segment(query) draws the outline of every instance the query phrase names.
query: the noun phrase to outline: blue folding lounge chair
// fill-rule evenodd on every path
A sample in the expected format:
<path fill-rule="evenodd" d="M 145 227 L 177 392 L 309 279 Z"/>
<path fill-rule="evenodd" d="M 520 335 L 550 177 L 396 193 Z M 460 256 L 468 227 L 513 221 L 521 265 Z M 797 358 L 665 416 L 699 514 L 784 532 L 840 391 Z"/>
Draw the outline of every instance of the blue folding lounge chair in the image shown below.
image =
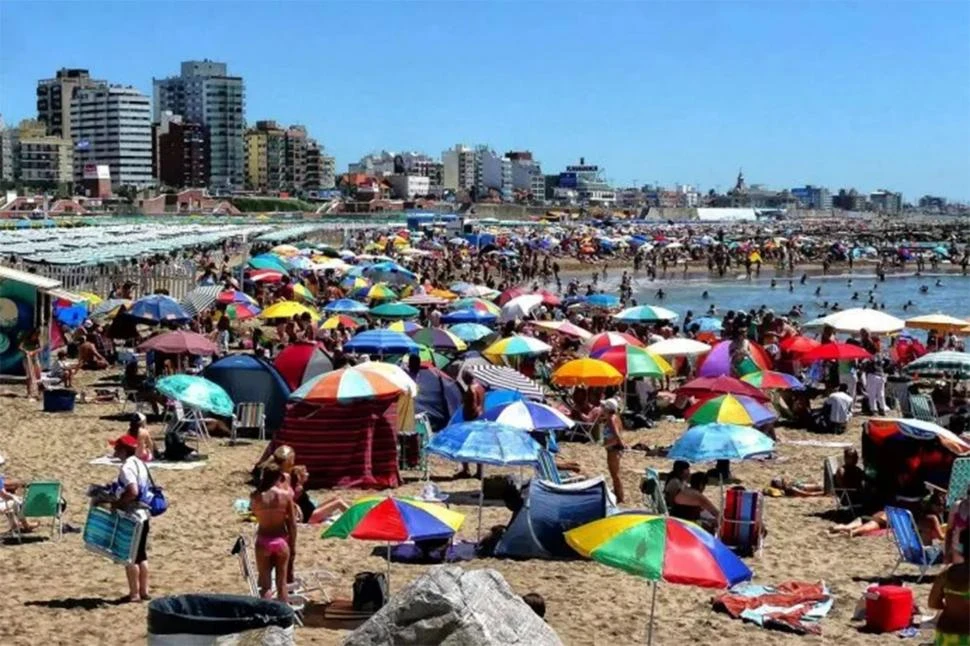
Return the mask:
<path fill-rule="evenodd" d="M 656 469 L 650 467 L 646 467 L 643 479 L 641 485 L 641 490 L 644 495 L 644 503 L 648 510 L 657 515 L 668 515 L 668 510 L 665 499 L 663 486 L 660 480 L 660 476 Z"/>
<path fill-rule="evenodd" d="M 940 548 L 935 546 L 929 547 L 923 545 L 919 533 L 917 525 L 910 511 L 899 507 L 887 506 L 885 510 L 892 537 L 897 546 L 899 553 L 899 558 L 888 576 L 893 576 L 900 565 L 906 563 L 917 566 L 921 572 L 917 582 L 921 581 L 931 567 L 939 562 L 942 552 Z"/>
<path fill-rule="evenodd" d="M 539 479 L 548 481 L 558 485 L 566 484 L 585 479 L 581 476 L 577 476 L 559 470 L 556 464 L 553 454 L 547 450 L 540 450 L 538 456 L 539 458 L 536 464 L 536 473 Z"/>

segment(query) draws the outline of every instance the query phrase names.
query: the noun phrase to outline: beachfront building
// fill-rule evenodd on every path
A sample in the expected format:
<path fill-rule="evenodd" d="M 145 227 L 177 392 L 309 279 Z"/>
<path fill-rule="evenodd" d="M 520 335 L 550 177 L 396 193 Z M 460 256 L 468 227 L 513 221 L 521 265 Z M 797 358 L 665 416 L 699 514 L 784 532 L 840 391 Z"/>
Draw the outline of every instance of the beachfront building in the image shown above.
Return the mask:
<path fill-rule="evenodd" d="M 307 191 L 333 190 L 335 183 L 335 158 L 326 154 L 322 146 L 312 138 L 307 138 L 306 163 L 303 188 Z"/>
<path fill-rule="evenodd" d="M 470 192 L 476 189 L 478 168 L 476 151 L 469 147 L 459 143 L 453 148 L 442 152 L 442 189 L 452 191 L 466 191 Z"/>
<path fill-rule="evenodd" d="M 555 200 L 565 204 L 577 204 L 597 206 L 611 206 L 615 204 L 616 198 L 615 192 L 603 178 L 601 169 L 596 165 L 586 164 L 585 158 L 581 157 L 578 164 L 567 166 L 564 172 L 560 173 L 554 193 Z"/>
<path fill-rule="evenodd" d="M 918 203 L 919 208 L 924 210 L 942 213 L 947 212 L 947 198 L 939 196 L 924 195 L 920 199 Z"/>
<path fill-rule="evenodd" d="M 719 207 L 767 209 L 786 209 L 798 206 L 798 201 L 792 193 L 786 190 L 780 191 L 771 190 L 759 184 L 747 185 L 744 178 L 743 172 L 739 170 L 735 186 L 725 197 L 715 199 L 712 206 Z"/>
<path fill-rule="evenodd" d="M 181 62 L 180 76 L 153 80 L 154 90 L 154 120 L 158 123 L 162 112 L 167 110 L 183 116 L 187 120 L 205 127 L 209 138 L 210 166 L 208 182 L 208 188 L 220 194 L 244 187 L 246 160 L 244 138 L 245 125 L 244 110 L 244 83 L 241 77 L 228 75 L 227 64 L 206 60 Z"/>
<path fill-rule="evenodd" d="M 902 194 L 898 192 L 894 192 L 884 189 L 880 189 L 869 193 L 869 202 L 873 210 L 881 213 L 892 214 L 897 214 L 901 212 L 903 204 L 902 199 Z"/>
<path fill-rule="evenodd" d="M 309 136 L 305 126 L 295 124 L 285 129 L 272 120 L 260 120 L 245 133 L 245 185 L 248 190 L 273 193 L 301 194 L 305 191 L 334 188 L 334 161 L 332 157 L 325 155 L 318 143 Z"/>
<path fill-rule="evenodd" d="M 540 163 L 534 159 L 530 151 L 511 151 L 506 153 L 505 157 L 511 161 L 511 175 L 512 187 L 516 194 L 525 196 L 533 202 L 545 202 L 545 178 L 542 172 Z"/>
<path fill-rule="evenodd" d="M 425 176 L 406 174 L 392 174 L 384 177 L 385 181 L 391 186 L 391 197 L 397 199 L 412 200 L 418 197 L 426 197 L 431 191 L 430 178 Z"/>
<path fill-rule="evenodd" d="M 76 139 L 73 135 L 71 127 L 71 103 L 77 91 L 81 89 L 106 87 L 108 82 L 91 78 L 88 70 L 62 68 L 56 72 L 55 78 L 38 80 L 36 95 L 37 119 L 45 125 L 46 134 L 57 137 L 62 137 L 72 140 Z"/>
<path fill-rule="evenodd" d="M 134 88 L 120 85 L 77 89 L 72 100 L 71 127 L 74 138 L 74 181 L 81 184 L 86 164 L 106 164 L 110 170 L 112 186 L 116 189 L 122 186 L 146 187 L 154 185 L 152 167 L 152 115 L 149 98 Z"/>
<path fill-rule="evenodd" d="M 17 160 L 18 178 L 24 185 L 40 188 L 62 188 L 70 195 L 74 179 L 73 158 L 73 143 L 65 137 L 48 135 L 46 124 L 38 120 L 23 120 L 18 127 L 18 139 L 16 149 L 13 153 Z"/>
<path fill-rule="evenodd" d="M 19 176 L 19 153 L 17 149 L 19 146 L 19 132 L 17 128 L 8 128 L 3 121 L 2 117 L 0 117 L 0 183 L 5 187 L 14 183 Z"/>
<path fill-rule="evenodd" d="M 821 210 L 831 210 L 833 205 L 833 197 L 831 193 L 827 188 L 810 185 L 802 187 L 792 188 L 790 192 L 802 208 Z"/>
<path fill-rule="evenodd" d="M 161 116 L 161 121 L 153 126 L 153 170 L 159 184 L 166 187 L 177 188 L 205 187 L 209 176 L 209 159 L 208 138 L 206 129 L 200 124 L 187 121 L 180 115 L 174 115 L 169 111 L 164 111 Z"/>
<path fill-rule="evenodd" d="M 494 151 L 485 146 L 478 146 L 476 150 L 476 200 L 482 200 L 487 198 L 496 199 L 505 202 L 511 201 L 513 196 L 512 173 L 512 161 L 504 156 L 500 156 Z"/>

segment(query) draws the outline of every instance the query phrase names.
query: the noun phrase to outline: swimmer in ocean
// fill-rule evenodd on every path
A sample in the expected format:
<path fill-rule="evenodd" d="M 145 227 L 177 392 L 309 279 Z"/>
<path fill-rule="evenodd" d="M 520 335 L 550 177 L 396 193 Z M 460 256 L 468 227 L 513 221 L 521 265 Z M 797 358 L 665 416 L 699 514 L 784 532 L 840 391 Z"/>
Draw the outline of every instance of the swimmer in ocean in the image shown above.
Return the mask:
<path fill-rule="evenodd" d="M 939 279 L 937 279 L 935 283 L 935 286 L 938 287 L 942 287 L 943 285 L 941 280 Z"/>
<path fill-rule="evenodd" d="M 821 292 L 821 286 L 818 286 L 815 291 L 814 294 L 815 296 L 819 296 Z"/>
<path fill-rule="evenodd" d="M 928 293 L 929 289 L 930 288 L 926 285 L 921 285 L 919 289 L 919 292 L 922 293 Z"/>
<path fill-rule="evenodd" d="M 794 285 L 793 281 L 789 280 L 788 283 L 788 290 L 790 293 L 794 291 Z"/>
<path fill-rule="evenodd" d="M 662 288 L 657 290 L 656 295 L 656 296 L 659 300 L 663 300 L 665 296 L 665 292 Z"/>
<path fill-rule="evenodd" d="M 837 302 L 833 304 L 831 308 L 832 311 L 838 311 L 841 309 L 838 303 Z"/>
<path fill-rule="evenodd" d="M 807 278 L 807 274 L 805 273 L 803 273 L 800 278 L 800 284 L 804 285 L 806 282 Z"/>
<path fill-rule="evenodd" d="M 770 283 L 770 287 L 772 288 L 776 288 L 777 286 L 777 281 L 774 279 L 772 279 Z"/>
<path fill-rule="evenodd" d="M 859 298 L 859 294 L 858 292 L 854 292 L 851 298 L 851 300 L 858 300 Z"/>
<path fill-rule="evenodd" d="M 708 299 L 709 297 L 709 292 L 705 290 L 705 291 L 702 292 L 701 297 L 703 299 Z"/>

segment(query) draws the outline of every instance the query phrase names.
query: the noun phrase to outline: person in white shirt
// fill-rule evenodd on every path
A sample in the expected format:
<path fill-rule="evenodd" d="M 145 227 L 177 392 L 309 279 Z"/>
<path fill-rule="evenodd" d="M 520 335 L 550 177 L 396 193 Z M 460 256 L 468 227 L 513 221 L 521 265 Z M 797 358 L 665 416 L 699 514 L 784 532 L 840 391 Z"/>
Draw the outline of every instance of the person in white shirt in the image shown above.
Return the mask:
<path fill-rule="evenodd" d="M 146 506 L 141 502 L 143 494 L 148 490 L 150 480 L 147 465 L 135 455 L 138 447 L 138 439 L 126 433 L 113 442 L 114 456 L 122 461 L 117 482 L 124 488 L 114 507 L 137 517 L 143 521 L 143 528 L 134 564 L 126 565 L 126 573 L 129 586 L 129 601 L 136 602 L 149 599 L 149 571 L 147 557 L 147 544 L 150 514 Z"/>
<path fill-rule="evenodd" d="M 842 383 L 837 390 L 826 399 L 824 405 L 828 410 L 828 420 L 830 432 L 841 434 L 845 432 L 846 426 L 852 415 L 853 398 L 848 394 L 849 384 Z"/>

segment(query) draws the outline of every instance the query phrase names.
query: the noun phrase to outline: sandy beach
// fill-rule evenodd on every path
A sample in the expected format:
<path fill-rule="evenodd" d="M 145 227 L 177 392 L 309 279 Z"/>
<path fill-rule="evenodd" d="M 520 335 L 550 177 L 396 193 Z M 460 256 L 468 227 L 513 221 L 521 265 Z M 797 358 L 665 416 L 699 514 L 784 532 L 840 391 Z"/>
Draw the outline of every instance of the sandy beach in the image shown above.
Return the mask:
<path fill-rule="evenodd" d="M 752 645 L 808 643 L 880 644 L 893 637 L 863 634 L 850 619 L 855 605 L 869 581 L 886 574 L 895 562 L 895 548 L 887 536 L 851 539 L 826 535 L 831 522 L 819 516 L 834 506 L 829 497 L 813 499 L 767 499 L 767 540 L 763 557 L 748 559 L 758 583 L 776 583 L 792 579 L 825 580 L 837 597 L 832 613 L 822 622 L 823 637 L 794 637 L 745 624 L 710 610 L 710 590 L 662 584 L 658 595 L 655 643 L 746 643 Z M 123 568 L 85 549 L 79 533 L 66 533 L 60 541 L 46 540 L 45 525 L 22 545 L 10 542 L 0 547 L 0 579 L 4 592 L 0 600 L 0 644 L 138 644 L 146 639 L 146 604 L 118 604 L 126 588 Z M 154 596 L 196 592 L 247 593 L 237 559 L 228 553 L 237 534 L 252 535 L 254 525 L 241 521 L 231 508 L 234 499 L 248 496 L 247 473 L 263 449 L 261 441 L 235 447 L 215 438 L 203 450 L 210 457 L 205 468 L 189 471 L 153 471 L 154 477 L 166 490 L 172 506 L 164 516 L 154 520 L 149 550 Z M 2 386 L 0 391 L 17 395 L 0 398 L 1 451 L 8 461 L 3 470 L 9 478 L 61 480 L 68 503 L 66 522 L 80 529 L 87 513 L 86 487 L 112 480 L 116 475 L 114 467 L 89 465 L 89 460 L 107 452 L 106 441 L 124 432 L 125 423 L 107 418 L 119 412 L 119 404 L 78 403 L 74 414 L 44 414 L 38 403 L 25 400 L 22 388 Z M 644 644 L 649 597 L 646 582 L 590 561 L 515 561 L 484 559 L 465 566 L 496 568 L 518 593 L 539 592 L 547 599 L 547 620 L 566 644 Z M 858 446 L 861 420 L 856 418 L 844 437 L 820 436 L 782 429 L 777 461 L 740 463 L 733 470 L 749 488 L 763 488 L 774 475 L 821 481 L 823 458 L 841 450 L 785 444 L 791 440 L 843 440 Z M 384 569 L 384 560 L 372 554 L 374 543 L 319 539 L 320 528 L 302 527 L 298 538 L 298 569 L 327 568 L 339 578 L 330 594 L 349 598 L 355 572 Z M 623 476 L 632 508 L 640 499 L 638 483 L 645 466 L 669 469 L 669 461 L 629 450 L 623 459 Z M 563 459 L 578 461 L 587 475 L 606 474 L 603 448 L 564 442 Z M 667 445 L 683 431 L 683 423 L 663 423 L 655 429 L 628 433 L 626 444 Z M 299 644 L 339 644 L 346 633 L 319 628 L 301 628 L 296 635 Z M 392 567 L 392 592 L 418 576 L 426 567 L 394 563 Z M 476 527 L 474 506 L 452 505 L 468 515 L 459 537 L 474 540 Z M 503 507 L 485 507 L 484 526 L 506 522 L 510 513 Z M 915 584 L 914 568 L 902 568 L 908 582 L 913 583 L 917 602 L 924 606 L 930 583 Z M 477 480 L 441 481 L 445 491 L 473 491 Z M 446 476 L 456 469 L 452 463 L 433 460 L 433 476 Z M 416 494 L 415 472 L 397 494 Z M 362 492 L 342 490 L 337 494 L 349 502 Z M 313 496 L 320 500 L 333 494 L 317 490 Z M 82 375 L 80 384 L 90 386 L 92 375 Z"/>

